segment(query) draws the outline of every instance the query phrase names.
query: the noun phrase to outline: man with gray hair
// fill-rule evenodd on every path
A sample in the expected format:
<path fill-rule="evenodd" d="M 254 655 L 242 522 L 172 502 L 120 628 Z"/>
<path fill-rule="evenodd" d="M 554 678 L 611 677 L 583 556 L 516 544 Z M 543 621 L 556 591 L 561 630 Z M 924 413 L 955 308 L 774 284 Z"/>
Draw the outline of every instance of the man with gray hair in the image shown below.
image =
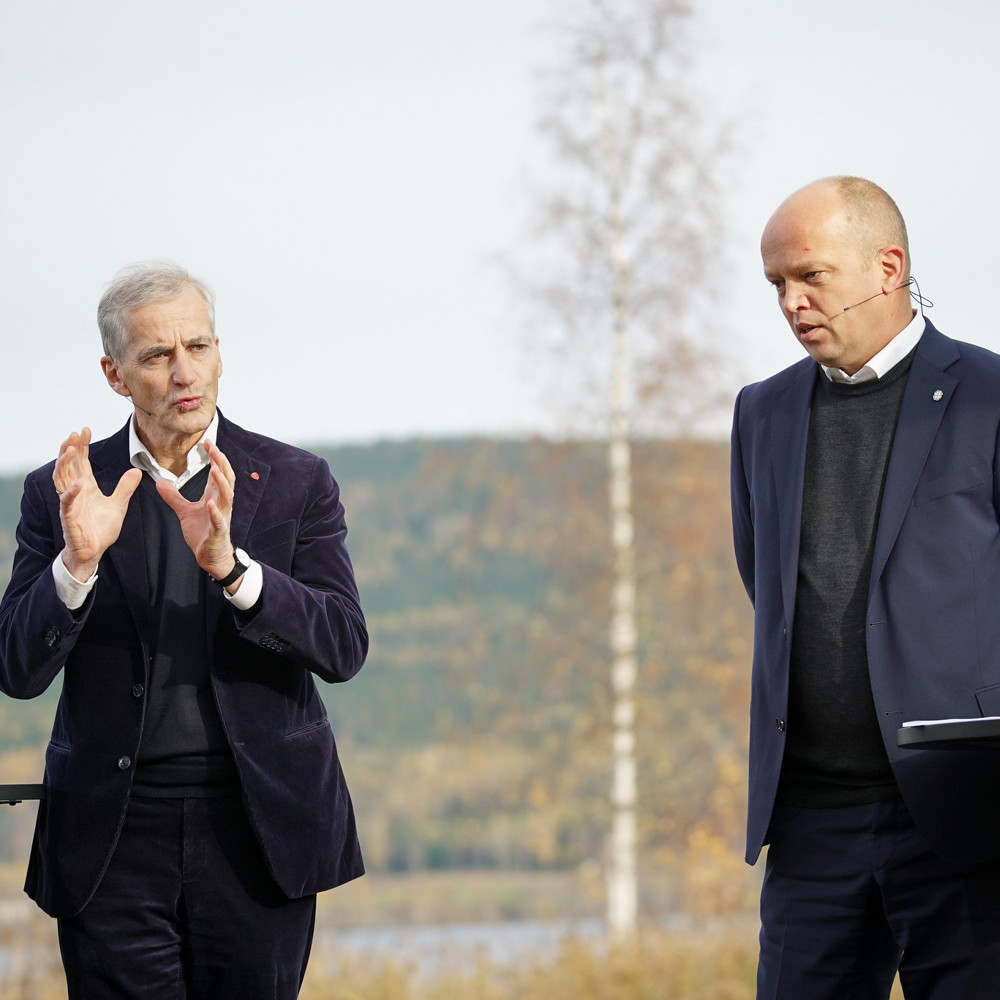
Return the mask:
<path fill-rule="evenodd" d="M 345 540 L 346 528 L 337 485 L 319 457 L 238 427 L 215 406 L 222 367 L 210 288 L 173 263 L 155 262 L 126 268 L 113 279 L 98 308 L 104 378 L 134 409 L 125 428 L 96 443 L 87 427 L 69 434 L 52 463 L 27 476 L 10 585 L 0 603 L 0 689 L 15 698 L 35 697 L 61 674 L 63 687 L 46 756 L 46 798 L 40 805 L 25 890 L 56 919 L 71 1000 L 119 997 L 287 1000 L 298 995 L 311 946 L 317 893 L 363 874 L 351 802 L 316 679 L 345 682 L 361 668 L 369 643 Z"/>

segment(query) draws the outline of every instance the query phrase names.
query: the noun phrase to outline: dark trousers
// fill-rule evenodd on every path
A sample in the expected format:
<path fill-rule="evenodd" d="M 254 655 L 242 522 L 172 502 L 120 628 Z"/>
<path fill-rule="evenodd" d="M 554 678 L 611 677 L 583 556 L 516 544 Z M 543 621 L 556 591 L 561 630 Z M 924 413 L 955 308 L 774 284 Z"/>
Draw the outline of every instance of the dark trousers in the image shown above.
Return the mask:
<path fill-rule="evenodd" d="M 120 840 L 96 894 L 79 915 L 59 921 L 59 941 L 71 1000 L 292 1000 L 297 997 L 307 963 L 315 921 L 315 895 L 290 901 L 277 889 L 265 867 L 239 798 L 165 799 L 135 797 L 130 800 Z"/>
<path fill-rule="evenodd" d="M 758 970 L 758 1000 L 887 1000 L 897 967 L 906 1000 L 995 1000 L 1000 994 L 1000 864 L 956 865 L 943 862 L 931 851 L 900 800 L 824 810 L 777 806 L 772 822 L 761 902 L 761 946 Z"/>

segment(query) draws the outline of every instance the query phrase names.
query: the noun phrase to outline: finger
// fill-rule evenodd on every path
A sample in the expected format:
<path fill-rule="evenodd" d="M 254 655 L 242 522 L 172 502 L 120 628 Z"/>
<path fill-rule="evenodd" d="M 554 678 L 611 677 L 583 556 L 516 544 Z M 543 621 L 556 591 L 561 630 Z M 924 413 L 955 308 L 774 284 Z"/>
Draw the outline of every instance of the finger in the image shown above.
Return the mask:
<path fill-rule="evenodd" d="M 234 487 L 236 479 L 234 470 L 225 454 L 214 443 L 206 441 L 206 446 L 210 460 L 214 466 L 218 466 L 223 472 L 227 481 L 231 487 Z"/>
<path fill-rule="evenodd" d="M 83 475 L 90 471 L 89 450 L 92 435 L 89 427 L 84 427 L 79 436 L 79 444 L 76 451 L 75 463 L 78 475 Z"/>
<path fill-rule="evenodd" d="M 223 550 L 228 554 L 232 552 L 234 546 L 230 538 L 230 517 L 212 501 L 209 510 L 211 525 L 212 545 L 217 550 Z"/>
<path fill-rule="evenodd" d="M 77 477 L 76 460 L 79 436 L 75 431 L 61 444 L 56 462 L 53 471 L 53 482 L 57 493 L 62 494 Z"/>
<path fill-rule="evenodd" d="M 142 479 L 142 472 L 137 469 L 130 469 L 123 474 L 118 483 L 112 495 L 112 499 L 116 502 L 121 504 L 126 505 L 140 484 Z"/>
<path fill-rule="evenodd" d="M 82 486 L 79 480 L 74 480 L 67 485 L 65 489 L 59 491 L 60 507 L 64 510 L 68 510 L 72 505 L 75 498 L 79 496 Z"/>
<path fill-rule="evenodd" d="M 210 499 L 206 506 L 209 522 L 208 548 L 214 551 L 224 550 L 228 554 L 233 547 L 229 539 L 229 519 L 214 499 Z"/>
<path fill-rule="evenodd" d="M 220 467 L 212 465 L 211 480 L 216 489 L 217 496 L 216 501 L 227 510 L 231 510 L 234 493 L 233 485 Z"/>
<path fill-rule="evenodd" d="M 57 458 L 52 475 L 52 481 L 57 495 L 63 495 L 69 484 L 69 477 L 67 474 L 67 462 L 65 458 L 65 452 L 61 450 L 59 458 Z"/>
<path fill-rule="evenodd" d="M 81 432 L 73 431 L 61 445 L 53 477 L 57 492 L 63 492 L 69 485 L 72 480 L 85 476 L 90 473 L 89 452 L 89 446 L 91 439 L 91 429 L 85 426 Z"/>
<path fill-rule="evenodd" d="M 58 457 L 62 457 L 68 448 L 75 445 L 79 439 L 78 433 L 74 431 L 61 443 L 58 453 Z"/>
<path fill-rule="evenodd" d="M 191 503 L 184 498 L 173 483 L 162 478 L 157 480 L 155 485 L 158 493 L 171 509 L 180 516 L 186 507 L 191 506 Z"/>
<path fill-rule="evenodd" d="M 225 530 L 226 526 L 226 519 L 220 506 L 215 499 L 210 499 L 207 506 L 210 520 L 214 532 L 219 533 Z"/>

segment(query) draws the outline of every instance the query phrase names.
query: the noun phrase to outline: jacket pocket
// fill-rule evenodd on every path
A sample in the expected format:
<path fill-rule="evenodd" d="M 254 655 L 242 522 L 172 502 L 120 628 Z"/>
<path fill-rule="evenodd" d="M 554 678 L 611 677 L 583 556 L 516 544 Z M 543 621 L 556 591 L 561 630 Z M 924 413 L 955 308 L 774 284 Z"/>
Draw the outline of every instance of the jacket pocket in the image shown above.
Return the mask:
<path fill-rule="evenodd" d="M 249 554 L 264 553 L 275 548 L 290 547 L 294 542 L 296 530 L 296 521 L 289 519 L 247 536 L 245 546 Z"/>
<path fill-rule="evenodd" d="M 297 524 L 294 520 L 287 520 L 246 538 L 245 548 L 250 556 L 257 561 L 285 573 L 290 573 L 292 556 L 294 551 Z"/>
<path fill-rule="evenodd" d="M 944 496 L 973 489 L 987 482 L 989 474 L 987 463 L 983 462 L 974 466 L 930 480 L 918 484 L 914 493 L 914 506 L 929 502 Z"/>
<path fill-rule="evenodd" d="M 975 692 L 976 699 L 980 710 L 983 716 L 1000 716 L 1000 684 L 996 684 L 980 689 Z"/>
<path fill-rule="evenodd" d="M 316 731 L 329 728 L 328 716 L 325 716 L 321 718 L 313 720 L 283 734 L 283 739 L 293 739 L 306 736 Z"/>

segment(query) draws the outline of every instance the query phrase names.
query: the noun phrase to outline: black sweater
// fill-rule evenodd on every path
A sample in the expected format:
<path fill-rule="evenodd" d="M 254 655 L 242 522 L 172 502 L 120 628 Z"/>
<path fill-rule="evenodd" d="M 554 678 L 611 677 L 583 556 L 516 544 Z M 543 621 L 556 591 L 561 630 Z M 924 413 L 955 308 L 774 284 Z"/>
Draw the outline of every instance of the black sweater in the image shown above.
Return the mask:
<path fill-rule="evenodd" d="M 811 410 L 805 472 L 798 578 L 792 640 L 787 740 L 778 799 L 789 805 L 820 807 L 860 804 L 898 796 L 879 728 L 870 683 L 866 646 L 866 614 L 875 536 L 887 466 L 905 385 L 913 356 L 913 352 L 880 379 L 856 384 L 833 383 L 819 371 Z"/>

